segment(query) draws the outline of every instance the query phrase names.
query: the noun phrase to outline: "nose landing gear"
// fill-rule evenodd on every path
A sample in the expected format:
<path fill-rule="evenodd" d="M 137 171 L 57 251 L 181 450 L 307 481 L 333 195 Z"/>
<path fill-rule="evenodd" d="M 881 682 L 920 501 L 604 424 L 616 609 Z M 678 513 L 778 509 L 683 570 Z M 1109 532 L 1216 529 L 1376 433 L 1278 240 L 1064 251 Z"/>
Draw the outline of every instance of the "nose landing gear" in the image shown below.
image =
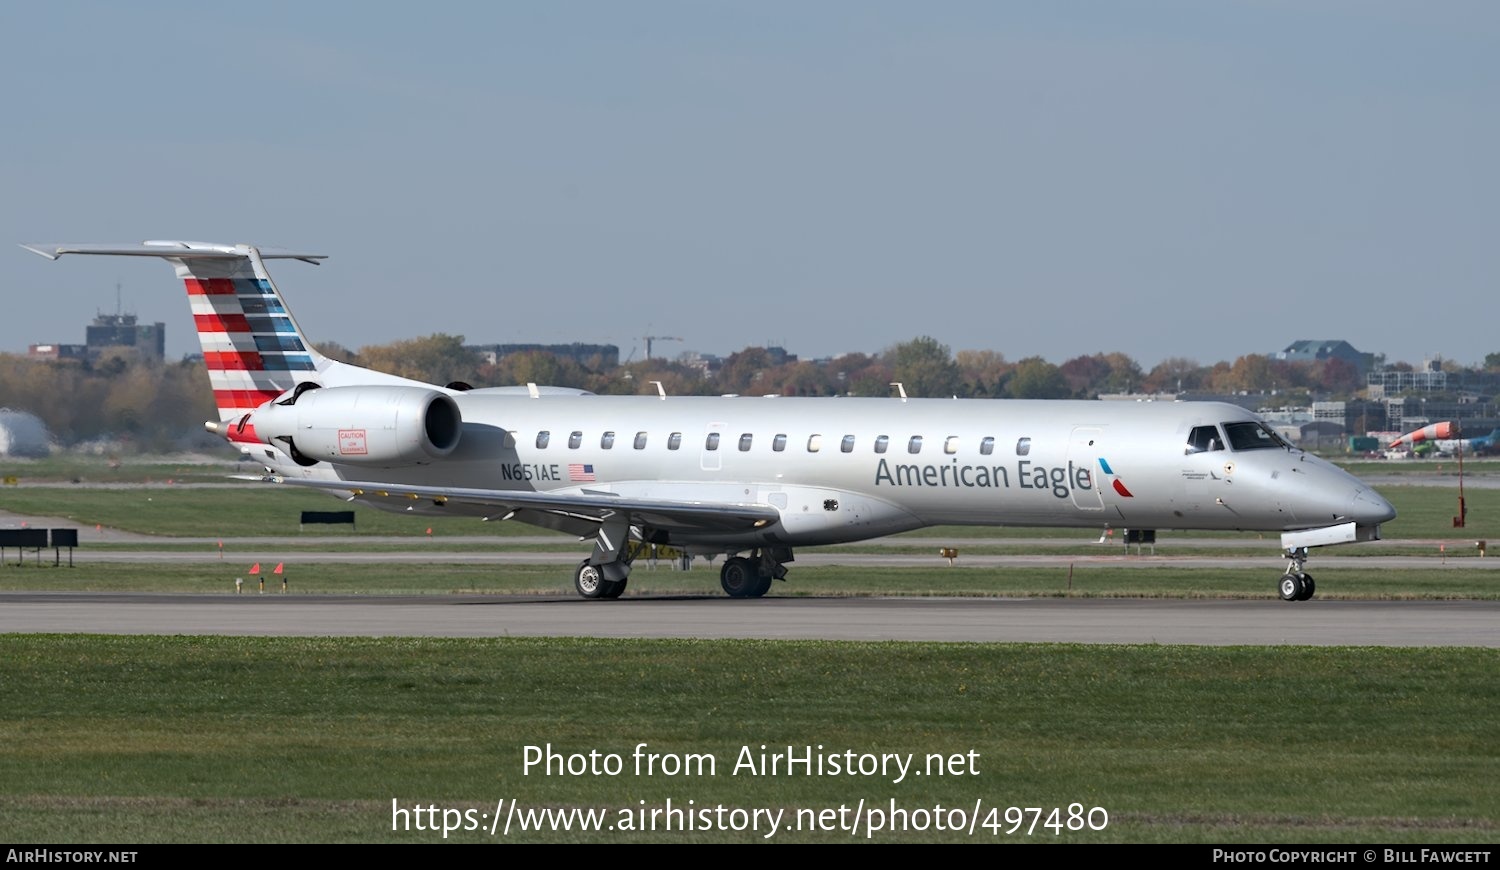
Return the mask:
<path fill-rule="evenodd" d="M 1309 555 L 1307 547 L 1288 548 L 1286 552 L 1289 563 L 1287 571 L 1279 580 L 1278 591 L 1281 599 L 1287 601 L 1306 601 L 1313 597 L 1315 590 L 1315 584 L 1312 576 L 1303 570 Z"/>

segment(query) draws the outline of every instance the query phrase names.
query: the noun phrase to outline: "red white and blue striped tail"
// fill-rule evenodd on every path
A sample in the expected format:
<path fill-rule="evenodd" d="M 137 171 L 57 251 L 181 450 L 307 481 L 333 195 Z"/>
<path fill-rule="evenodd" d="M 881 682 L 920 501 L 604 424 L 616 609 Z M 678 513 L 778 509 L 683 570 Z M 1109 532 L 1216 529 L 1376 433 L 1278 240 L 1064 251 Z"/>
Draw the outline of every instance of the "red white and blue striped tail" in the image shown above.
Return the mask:
<path fill-rule="evenodd" d="M 317 379 L 318 363 L 327 361 L 303 337 L 255 249 L 250 248 L 246 257 L 230 259 L 194 259 L 177 261 L 177 273 L 185 284 L 220 420 L 241 416 L 303 382 Z"/>
<path fill-rule="evenodd" d="M 312 346 L 296 323 L 266 269 L 265 259 L 296 259 L 316 265 L 325 256 L 249 246 L 177 241 L 149 241 L 132 245 L 23 245 L 28 249 L 54 260 L 65 254 L 81 254 L 160 257 L 173 264 L 185 286 L 221 421 L 241 417 L 304 382 L 316 382 L 323 386 L 414 382 L 323 358 Z"/>

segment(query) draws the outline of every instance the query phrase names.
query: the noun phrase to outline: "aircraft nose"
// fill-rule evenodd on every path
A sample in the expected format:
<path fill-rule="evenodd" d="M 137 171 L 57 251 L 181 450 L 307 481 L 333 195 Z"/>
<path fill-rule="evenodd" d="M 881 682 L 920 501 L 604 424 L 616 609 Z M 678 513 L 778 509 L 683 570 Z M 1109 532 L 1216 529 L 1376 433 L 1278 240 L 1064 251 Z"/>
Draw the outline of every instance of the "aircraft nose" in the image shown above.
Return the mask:
<path fill-rule="evenodd" d="M 1350 518 L 1360 525 L 1376 525 L 1393 520 L 1398 515 L 1393 506 L 1382 496 L 1374 490 L 1367 487 L 1356 490 L 1350 512 Z"/>

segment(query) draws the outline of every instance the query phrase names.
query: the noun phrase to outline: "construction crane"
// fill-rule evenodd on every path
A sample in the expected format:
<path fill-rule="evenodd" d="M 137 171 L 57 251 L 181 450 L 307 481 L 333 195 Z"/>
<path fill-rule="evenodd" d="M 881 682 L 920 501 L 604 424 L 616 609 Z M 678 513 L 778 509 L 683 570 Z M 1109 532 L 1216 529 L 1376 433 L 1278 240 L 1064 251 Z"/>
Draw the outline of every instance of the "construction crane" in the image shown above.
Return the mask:
<path fill-rule="evenodd" d="M 653 341 L 685 341 L 679 337 L 649 335 L 639 338 L 646 343 L 646 358 L 651 360 L 652 356 Z"/>

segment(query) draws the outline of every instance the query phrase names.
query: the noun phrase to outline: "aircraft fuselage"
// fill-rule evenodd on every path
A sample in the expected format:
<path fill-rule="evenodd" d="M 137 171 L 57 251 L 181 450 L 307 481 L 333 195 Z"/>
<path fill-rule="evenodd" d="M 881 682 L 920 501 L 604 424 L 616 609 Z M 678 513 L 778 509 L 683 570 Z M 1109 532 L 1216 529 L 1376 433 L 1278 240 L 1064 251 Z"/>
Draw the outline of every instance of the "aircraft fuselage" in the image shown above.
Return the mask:
<path fill-rule="evenodd" d="M 935 524 L 1283 531 L 1319 527 L 1350 520 L 1373 525 L 1390 518 L 1390 505 L 1357 479 L 1318 457 L 1282 446 L 1237 449 L 1220 440 L 1214 449 L 1190 450 L 1188 434 L 1200 428 L 1257 422 L 1255 415 L 1233 405 L 1211 403 L 747 397 L 519 396 L 474 392 L 453 395 L 463 416 L 462 435 L 450 456 L 421 466 L 385 469 L 332 467 L 339 475 L 359 480 L 499 490 L 612 493 L 637 498 L 757 503 L 775 506 L 782 520 L 760 531 L 732 535 L 674 532 L 674 542 L 720 542 L 726 551 L 762 543 L 797 545 L 859 540 Z M 485 508 L 426 504 L 423 512 L 484 514 Z M 276 470 L 291 477 L 327 473 L 329 465 L 301 470 L 289 464 Z M 374 498 L 370 503 L 406 511 L 410 506 Z"/>

